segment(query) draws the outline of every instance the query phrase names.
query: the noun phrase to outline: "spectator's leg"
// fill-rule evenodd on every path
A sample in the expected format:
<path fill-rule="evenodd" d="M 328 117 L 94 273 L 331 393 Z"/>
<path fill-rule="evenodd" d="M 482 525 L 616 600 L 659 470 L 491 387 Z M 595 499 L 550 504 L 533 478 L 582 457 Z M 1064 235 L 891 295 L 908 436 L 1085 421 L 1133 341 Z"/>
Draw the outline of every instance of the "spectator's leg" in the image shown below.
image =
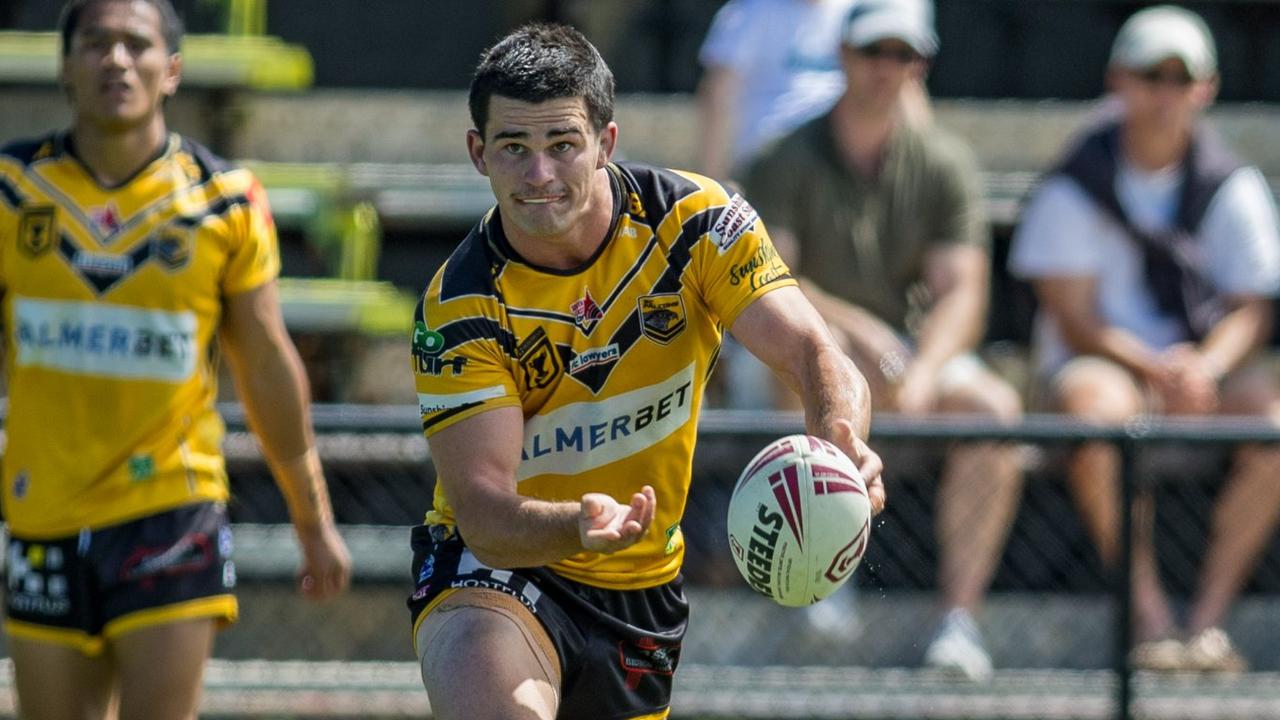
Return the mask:
<path fill-rule="evenodd" d="M 1087 443 L 1074 453 L 1068 467 L 1068 483 L 1086 530 L 1105 566 L 1114 570 L 1119 558 L 1120 460 L 1117 448 L 1105 443 Z M 1058 409 L 1078 420 L 1105 425 L 1120 425 L 1144 410 L 1143 393 L 1129 373 L 1113 363 L 1094 357 L 1075 359 L 1062 369 L 1053 382 L 1054 399 Z M 1154 515 L 1151 498 L 1147 496 L 1134 505 L 1133 572 L 1133 599 L 1136 616 L 1135 636 L 1140 642 L 1167 636 L 1174 627 L 1173 615 L 1160 581 L 1155 558 L 1151 524 Z"/>
<path fill-rule="evenodd" d="M 955 446 L 948 455 L 937 499 L 936 521 L 940 553 L 939 580 L 943 603 L 948 608 L 975 610 L 981 602 L 998 562 L 1015 515 L 1022 485 L 1017 446 L 1005 443 L 977 443 Z M 945 387 L 938 408 L 940 412 L 978 414 L 1012 424 L 1021 417 L 1022 407 L 1017 393 L 1003 380 L 986 369 L 980 369 L 964 384 Z"/>
<path fill-rule="evenodd" d="M 1275 473 L 1280 464 L 1280 447 L 1252 445 L 1237 450 L 1233 471 L 1215 506 L 1210 541 L 1202 569 L 1200 584 L 1188 620 L 1188 632 L 1193 635 L 1221 624 L 1240 589 L 1272 536 L 1280 516 L 1280 482 Z M 1280 423 L 1280 393 L 1270 375 L 1261 367 L 1254 367 L 1229 378 L 1223 387 L 1222 410 L 1223 414 L 1263 416 Z"/>

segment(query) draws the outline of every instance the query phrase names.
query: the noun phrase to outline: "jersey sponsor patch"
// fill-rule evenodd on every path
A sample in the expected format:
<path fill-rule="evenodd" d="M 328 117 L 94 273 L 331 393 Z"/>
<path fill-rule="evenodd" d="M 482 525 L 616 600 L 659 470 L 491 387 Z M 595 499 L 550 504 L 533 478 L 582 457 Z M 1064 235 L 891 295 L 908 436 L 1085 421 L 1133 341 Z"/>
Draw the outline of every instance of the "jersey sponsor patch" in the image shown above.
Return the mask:
<path fill-rule="evenodd" d="M 196 368 L 197 354 L 196 338 L 197 318 L 193 312 L 172 312 L 94 303 L 16 298 L 14 304 L 16 365 L 20 367 L 41 367 L 74 374 L 180 383 L 190 378 Z"/>
<path fill-rule="evenodd" d="M 56 212 L 54 206 L 44 206 L 24 209 L 21 217 L 19 233 L 19 247 L 31 257 L 38 257 L 53 247 L 56 230 Z"/>
<path fill-rule="evenodd" d="M 741 194 L 734 194 L 711 230 L 710 235 L 722 254 L 729 250 L 744 234 L 753 228 L 759 216 L 755 210 Z"/>
<path fill-rule="evenodd" d="M 587 472 L 642 451 L 658 443 L 686 424 L 692 416 L 694 367 L 692 363 L 661 382 L 596 402 L 582 402 L 569 404 L 543 415 L 536 415 L 526 420 L 522 460 L 517 471 L 517 479 L 522 480 L 548 473 L 571 475 Z"/>
<path fill-rule="evenodd" d="M 641 321 L 641 329 L 644 335 L 663 345 L 670 343 L 686 326 L 686 316 L 682 296 L 678 293 L 661 293 L 641 297 L 637 302 Z"/>

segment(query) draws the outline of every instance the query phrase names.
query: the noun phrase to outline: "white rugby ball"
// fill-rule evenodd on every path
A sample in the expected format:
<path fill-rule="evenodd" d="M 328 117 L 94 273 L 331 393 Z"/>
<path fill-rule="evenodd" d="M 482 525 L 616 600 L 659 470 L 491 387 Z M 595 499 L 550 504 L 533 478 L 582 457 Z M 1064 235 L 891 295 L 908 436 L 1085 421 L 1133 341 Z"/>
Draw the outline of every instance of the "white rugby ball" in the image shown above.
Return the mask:
<path fill-rule="evenodd" d="M 852 460 L 831 442 L 812 436 L 799 434 L 780 438 L 764 448 L 749 463 L 737 482 L 730 500 L 727 525 L 729 545 L 737 567 L 750 586 L 780 604 L 795 607 L 809 605 L 831 594 L 849 579 L 863 556 L 869 541 L 871 509 L 865 483 Z"/>

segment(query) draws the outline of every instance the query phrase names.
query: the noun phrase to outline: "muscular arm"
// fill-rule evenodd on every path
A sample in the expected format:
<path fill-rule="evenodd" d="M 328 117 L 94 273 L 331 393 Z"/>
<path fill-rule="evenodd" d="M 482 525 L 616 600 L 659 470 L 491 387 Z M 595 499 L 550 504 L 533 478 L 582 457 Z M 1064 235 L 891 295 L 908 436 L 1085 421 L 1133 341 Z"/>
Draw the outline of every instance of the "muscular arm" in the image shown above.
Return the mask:
<path fill-rule="evenodd" d="M 805 412 L 806 432 L 833 441 L 852 458 L 862 472 L 866 482 L 874 511 L 878 512 L 884 506 L 884 491 L 880 476 L 880 459 L 865 444 L 870 425 L 870 400 L 866 381 L 850 359 L 836 346 L 823 319 L 797 288 L 784 287 L 762 296 L 739 315 L 731 330 L 735 338 L 775 372 L 802 400 Z"/>
<path fill-rule="evenodd" d="M 316 451 L 309 412 L 309 391 L 303 367 L 283 324 L 275 282 L 226 298 L 220 334 L 240 398 L 288 507 L 304 555 L 303 586 L 310 596 L 323 597 L 343 590 L 349 578 L 349 556 L 336 530 L 325 482 Z"/>
<path fill-rule="evenodd" d="M 584 551 L 612 553 L 634 544 L 649 530 L 656 505 L 653 488 L 646 486 L 632 496 L 626 506 L 601 493 L 589 493 L 577 502 L 551 502 L 519 495 L 516 486 L 516 473 L 521 453 L 523 418 L 519 407 L 500 407 L 469 417 L 430 436 L 429 444 L 438 479 L 452 505 L 457 525 L 469 548 L 483 564 L 498 568 L 531 567 L 558 561 Z"/>

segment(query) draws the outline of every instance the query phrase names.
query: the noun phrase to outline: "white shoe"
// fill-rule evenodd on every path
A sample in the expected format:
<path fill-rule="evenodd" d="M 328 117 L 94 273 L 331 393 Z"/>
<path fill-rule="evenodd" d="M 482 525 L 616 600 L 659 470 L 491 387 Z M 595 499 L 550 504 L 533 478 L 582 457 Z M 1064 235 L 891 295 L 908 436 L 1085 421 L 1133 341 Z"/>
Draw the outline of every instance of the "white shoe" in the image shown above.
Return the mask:
<path fill-rule="evenodd" d="M 957 608 L 948 612 L 944 617 L 925 654 L 924 661 L 927 666 L 948 672 L 971 681 L 979 682 L 990 680 L 993 674 L 993 666 L 990 656 L 984 646 L 979 628 L 971 615 L 964 609 Z"/>
<path fill-rule="evenodd" d="M 857 606 L 857 595 L 854 586 L 850 583 L 826 598 L 803 609 L 804 620 L 809 631 L 831 640 L 851 642 L 859 638 L 862 632 L 862 625 Z"/>

